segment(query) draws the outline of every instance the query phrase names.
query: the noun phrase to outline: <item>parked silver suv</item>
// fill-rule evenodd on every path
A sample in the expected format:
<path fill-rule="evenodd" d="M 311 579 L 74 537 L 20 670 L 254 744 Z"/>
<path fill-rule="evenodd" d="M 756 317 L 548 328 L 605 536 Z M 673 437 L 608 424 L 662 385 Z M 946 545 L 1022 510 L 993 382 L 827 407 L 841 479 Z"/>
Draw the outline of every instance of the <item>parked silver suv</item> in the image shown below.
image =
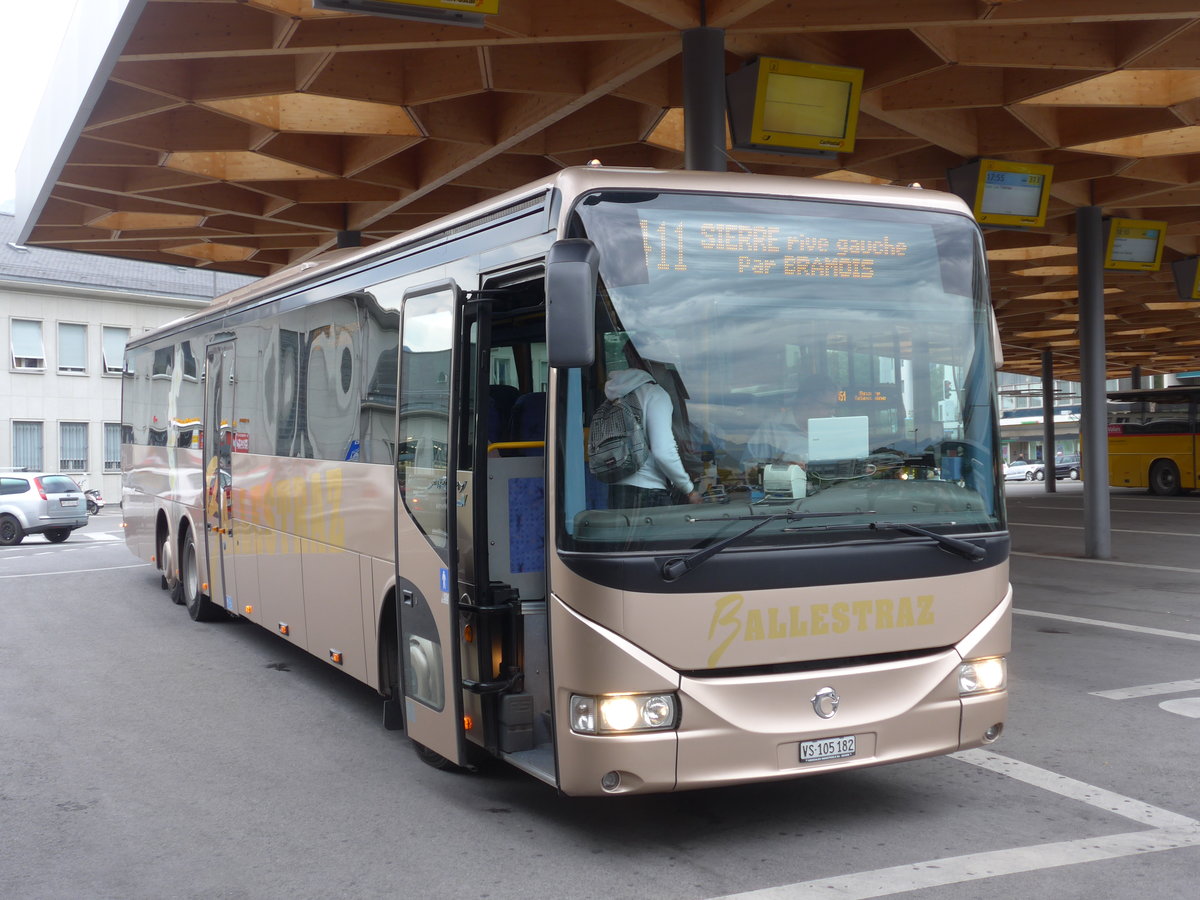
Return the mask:
<path fill-rule="evenodd" d="M 73 479 L 65 475 L 23 471 L 0 471 L 0 545 L 18 545 L 27 534 L 44 534 L 49 541 L 57 543 L 66 540 L 72 531 L 86 525 L 88 521 L 85 495 Z"/>

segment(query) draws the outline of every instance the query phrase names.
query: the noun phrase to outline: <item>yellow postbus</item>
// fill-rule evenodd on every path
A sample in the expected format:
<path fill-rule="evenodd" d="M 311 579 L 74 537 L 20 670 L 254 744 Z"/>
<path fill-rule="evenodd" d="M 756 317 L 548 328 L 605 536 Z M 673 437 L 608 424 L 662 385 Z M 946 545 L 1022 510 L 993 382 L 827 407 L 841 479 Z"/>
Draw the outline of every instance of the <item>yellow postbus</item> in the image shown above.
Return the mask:
<path fill-rule="evenodd" d="M 1200 386 L 1172 386 L 1166 388 L 1117 391 L 1108 393 L 1108 434 L 1109 482 L 1110 486 L 1147 488 L 1151 493 L 1162 496 L 1173 496 L 1200 487 L 1197 474 L 1197 404 L 1200 399 Z"/>
<path fill-rule="evenodd" d="M 404 730 L 424 760 L 442 768 L 500 758 L 571 796 L 658 792 L 788 778 L 942 754 L 995 741 L 1005 724 L 1011 604 L 995 398 L 996 339 L 980 231 L 959 199 L 935 192 L 783 177 L 576 167 L 400 236 L 296 265 L 130 343 L 123 377 L 123 508 L 128 547 L 161 570 L 162 584 L 196 621 L 245 617 L 381 693 L 386 727 Z M 637 382 L 643 419 L 615 437 L 647 446 L 634 475 L 597 472 L 588 448 L 593 418 L 619 382 Z M 823 387 L 819 408 L 797 412 L 815 384 Z"/>

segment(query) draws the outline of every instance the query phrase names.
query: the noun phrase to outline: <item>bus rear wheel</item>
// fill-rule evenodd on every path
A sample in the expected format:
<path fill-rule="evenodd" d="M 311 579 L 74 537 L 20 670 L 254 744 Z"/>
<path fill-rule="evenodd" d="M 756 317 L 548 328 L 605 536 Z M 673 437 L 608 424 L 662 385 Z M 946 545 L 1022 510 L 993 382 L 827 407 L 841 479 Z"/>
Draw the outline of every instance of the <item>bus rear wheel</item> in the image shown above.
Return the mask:
<path fill-rule="evenodd" d="M 181 560 L 181 574 L 180 581 L 183 591 L 183 601 L 191 618 L 196 622 L 214 621 L 222 610 L 216 606 L 203 594 L 199 577 L 197 552 L 192 532 L 189 530 L 185 538 Z"/>
<path fill-rule="evenodd" d="M 1181 492 L 1181 481 L 1179 471 L 1176 465 L 1168 460 L 1158 460 L 1151 466 L 1149 474 L 1149 482 L 1150 492 L 1158 496 L 1178 496 Z"/>
<path fill-rule="evenodd" d="M 161 584 L 163 589 L 168 590 L 172 601 L 181 606 L 184 602 L 184 587 L 176 569 L 173 543 L 169 534 L 164 534 L 161 540 L 159 555 L 159 561 L 162 569 Z"/>
<path fill-rule="evenodd" d="M 463 771 L 462 767 L 459 766 L 428 747 L 413 740 L 412 744 L 417 756 L 422 761 L 436 769 L 447 771 Z"/>

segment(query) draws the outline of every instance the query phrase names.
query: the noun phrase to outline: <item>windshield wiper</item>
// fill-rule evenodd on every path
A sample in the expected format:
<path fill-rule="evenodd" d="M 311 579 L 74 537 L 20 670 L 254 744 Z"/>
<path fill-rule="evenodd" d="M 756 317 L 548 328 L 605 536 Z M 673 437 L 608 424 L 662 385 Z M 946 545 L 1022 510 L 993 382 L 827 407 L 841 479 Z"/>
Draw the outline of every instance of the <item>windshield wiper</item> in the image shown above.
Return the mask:
<path fill-rule="evenodd" d="M 983 560 L 987 554 L 985 550 L 971 543 L 931 531 L 912 524 L 901 522 L 872 522 L 869 527 L 874 530 L 880 531 L 887 530 L 896 530 L 908 534 L 930 538 L 936 542 L 942 548 L 972 562 L 977 562 Z"/>
<path fill-rule="evenodd" d="M 830 517 L 840 517 L 850 514 L 846 511 L 834 512 L 813 512 L 809 513 L 792 510 L 784 512 L 762 516 L 753 515 L 730 518 L 691 518 L 692 522 L 731 521 L 756 519 L 755 524 L 719 542 L 684 556 L 673 557 L 662 560 L 660 564 L 660 575 L 665 582 L 673 582 L 735 542 L 751 534 L 763 526 L 773 521 L 785 520 L 791 522 L 809 518 Z"/>

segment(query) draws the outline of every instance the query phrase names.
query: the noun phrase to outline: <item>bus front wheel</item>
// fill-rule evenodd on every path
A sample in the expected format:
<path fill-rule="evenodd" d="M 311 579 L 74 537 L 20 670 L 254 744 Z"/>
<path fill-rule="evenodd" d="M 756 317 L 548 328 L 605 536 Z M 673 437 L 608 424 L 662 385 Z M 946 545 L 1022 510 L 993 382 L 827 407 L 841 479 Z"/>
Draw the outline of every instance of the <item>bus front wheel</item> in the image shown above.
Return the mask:
<path fill-rule="evenodd" d="M 1160 496 L 1175 496 L 1181 494 L 1181 483 L 1179 471 L 1176 465 L 1168 460 L 1158 460 L 1150 467 L 1149 478 L 1150 493 Z"/>

